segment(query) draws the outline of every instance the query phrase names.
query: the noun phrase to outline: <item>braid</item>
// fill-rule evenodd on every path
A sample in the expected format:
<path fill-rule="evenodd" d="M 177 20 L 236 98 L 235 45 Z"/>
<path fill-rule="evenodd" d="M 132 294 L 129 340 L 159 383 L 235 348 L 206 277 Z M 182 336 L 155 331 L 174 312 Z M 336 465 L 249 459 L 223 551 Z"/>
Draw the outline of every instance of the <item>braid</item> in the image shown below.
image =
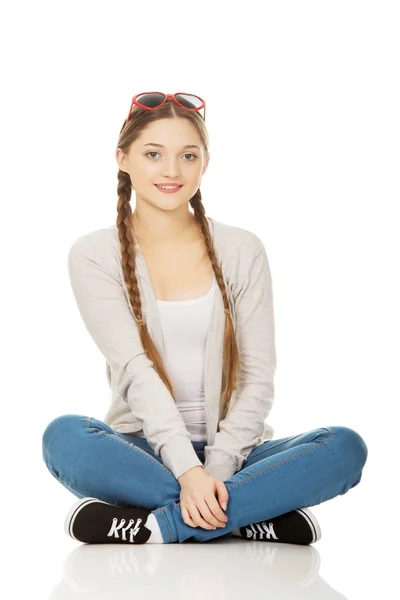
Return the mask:
<path fill-rule="evenodd" d="M 117 212 L 117 217 L 116 222 L 120 244 L 121 252 L 121 262 L 122 270 L 128 293 L 133 313 L 137 321 L 140 336 L 143 347 L 149 359 L 154 363 L 154 367 L 176 402 L 174 395 L 172 383 L 169 378 L 161 356 L 154 343 L 144 323 L 142 312 L 140 293 L 138 286 L 136 274 L 136 261 L 135 263 L 136 251 L 134 241 L 132 225 L 132 212 L 130 203 L 131 193 L 131 184 L 129 174 L 119 170 L 117 191 L 118 195 Z"/>
<path fill-rule="evenodd" d="M 209 258 L 211 262 L 215 277 L 222 295 L 224 307 L 224 312 L 227 318 L 225 320 L 224 342 L 223 355 L 223 377 L 224 385 L 222 401 L 222 419 L 225 417 L 230 405 L 230 400 L 232 393 L 236 388 L 236 379 L 240 366 L 239 356 L 229 303 L 222 272 L 218 262 L 211 236 L 209 229 L 209 225 L 206 217 L 200 189 L 198 189 L 195 195 L 191 198 L 190 203 L 194 211 L 194 215 L 200 226 L 203 236 Z"/>

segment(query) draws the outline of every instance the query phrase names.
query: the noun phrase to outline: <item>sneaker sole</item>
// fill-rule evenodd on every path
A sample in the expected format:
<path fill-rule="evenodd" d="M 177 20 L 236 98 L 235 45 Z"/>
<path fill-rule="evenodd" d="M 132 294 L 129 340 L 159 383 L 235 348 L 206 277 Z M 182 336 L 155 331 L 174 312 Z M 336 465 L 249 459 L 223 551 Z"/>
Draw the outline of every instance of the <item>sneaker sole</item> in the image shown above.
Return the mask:
<path fill-rule="evenodd" d="M 296 510 L 296 512 L 300 513 L 308 523 L 313 535 L 313 539 L 311 543 L 313 543 L 321 539 L 322 535 L 321 531 L 320 526 L 315 516 L 311 511 L 304 507 Z"/>

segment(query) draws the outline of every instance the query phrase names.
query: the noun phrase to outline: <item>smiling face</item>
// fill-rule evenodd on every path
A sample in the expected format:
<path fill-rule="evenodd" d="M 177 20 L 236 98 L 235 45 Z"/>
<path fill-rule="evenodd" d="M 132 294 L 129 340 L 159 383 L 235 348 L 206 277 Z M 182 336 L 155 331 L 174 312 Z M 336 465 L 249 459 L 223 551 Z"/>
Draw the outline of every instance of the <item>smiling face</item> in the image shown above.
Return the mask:
<path fill-rule="evenodd" d="M 120 169 L 129 173 L 136 198 L 137 205 L 146 202 L 163 209 L 176 208 L 188 202 L 194 195 L 200 186 L 202 176 L 207 169 L 209 158 L 206 154 L 199 135 L 195 127 L 186 119 L 179 118 L 163 119 L 150 123 L 138 138 L 131 145 L 126 155 L 117 147 L 116 158 Z M 168 184 L 182 184 L 181 188 L 173 193 L 164 193 L 155 186 L 159 183 Z"/>

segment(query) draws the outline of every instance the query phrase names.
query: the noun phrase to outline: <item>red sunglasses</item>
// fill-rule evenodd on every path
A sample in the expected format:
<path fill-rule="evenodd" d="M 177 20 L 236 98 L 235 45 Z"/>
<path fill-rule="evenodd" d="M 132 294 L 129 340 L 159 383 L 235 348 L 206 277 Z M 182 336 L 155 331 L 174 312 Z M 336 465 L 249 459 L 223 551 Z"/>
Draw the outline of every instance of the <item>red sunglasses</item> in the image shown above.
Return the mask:
<path fill-rule="evenodd" d="M 205 120 L 205 106 L 206 104 L 204 100 L 198 96 L 191 94 L 184 93 L 166 94 L 158 92 L 150 92 L 148 93 L 143 93 L 135 95 L 133 98 L 125 124 L 129 121 L 133 105 L 134 105 L 147 110 L 155 110 L 164 104 L 168 98 L 172 99 L 174 103 L 183 108 L 190 111 L 199 111 L 204 107 L 204 115 L 203 119 Z"/>

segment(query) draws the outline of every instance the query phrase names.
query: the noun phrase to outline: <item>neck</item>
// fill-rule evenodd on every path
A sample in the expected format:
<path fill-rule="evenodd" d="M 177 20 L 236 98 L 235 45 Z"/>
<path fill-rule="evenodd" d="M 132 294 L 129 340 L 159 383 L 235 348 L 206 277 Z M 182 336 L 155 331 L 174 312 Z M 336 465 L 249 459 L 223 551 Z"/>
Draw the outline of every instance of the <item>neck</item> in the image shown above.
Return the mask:
<path fill-rule="evenodd" d="M 132 226 L 136 237 L 141 245 L 146 244 L 157 245 L 179 243 L 192 240 L 199 235 L 200 231 L 198 222 L 192 213 L 188 211 L 178 216 L 171 213 L 159 213 L 156 215 L 142 215 L 136 209 L 132 216 Z"/>

